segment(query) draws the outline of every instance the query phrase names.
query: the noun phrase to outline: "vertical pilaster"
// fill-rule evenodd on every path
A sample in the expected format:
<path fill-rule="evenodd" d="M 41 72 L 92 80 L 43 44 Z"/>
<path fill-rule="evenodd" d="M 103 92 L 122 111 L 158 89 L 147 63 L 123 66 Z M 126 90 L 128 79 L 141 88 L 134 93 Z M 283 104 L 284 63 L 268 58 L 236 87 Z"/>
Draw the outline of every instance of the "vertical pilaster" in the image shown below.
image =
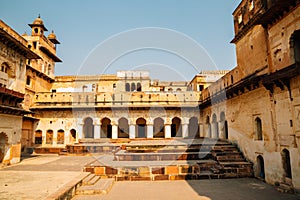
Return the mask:
<path fill-rule="evenodd" d="M 134 129 L 136 129 L 135 125 L 130 125 L 129 128 L 129 138 L 131 139 L 135 139 L 135 138 L 136 132 L 135 134 L 136 130 Z"/>
<path fill-rule="evenodd" d="M 112 139 L 117 139 L 118 137 L 118 125 L 112 125 Z"/>
<path fill-rule="evenodd" d="M 182 124 L 182 137 L 184 138 L 188 138 L 188 133 L 189 135 L 188 130 L 188 124 L 184 123 L 186 124 Z"/>
<path fill-rule="evenodd" d="M 169 124 L 165 124 L 165 138 L 171 138 L 171 125 Z"/>
<path fill-rule="evenodd" d="M 147 127 L 147 138 L 153 138 L 153 124 L 148 124 Z"/>

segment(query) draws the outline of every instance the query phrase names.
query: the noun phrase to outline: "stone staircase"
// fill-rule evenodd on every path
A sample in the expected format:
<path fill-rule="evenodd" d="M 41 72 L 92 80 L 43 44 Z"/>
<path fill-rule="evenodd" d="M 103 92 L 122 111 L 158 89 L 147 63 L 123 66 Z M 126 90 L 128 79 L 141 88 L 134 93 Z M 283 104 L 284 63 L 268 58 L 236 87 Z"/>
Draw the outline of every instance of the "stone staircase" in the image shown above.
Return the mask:
<path fill-rule="evenodd" d="M 253 165 L 245 159 L 242 153 L 236 146 L 226 141 L 216 140 L 196 140 L 191 143 L 186 140 L 167 144 L 166 141 L 144 142 L 133 142 L 125 145 L 123 144 L 119 151 L 114 152 L 114 158 L 108 165 L 96 161 L 85 166 L 84 171 L 94 173 L 100 176 L 113 178 L 117 181 L 121 181 L 125 180 L 129 181 L 144 180 L 190 180 L 210 178 L 228 178 L 253 177 Z"/>
<path fill-rule="evenodd" d="M 94 195 L 98 195 L 107 194 L 111 189 L 115 181 L 115 180 L 110 178 L 104 179 L 99 176 L 94 174 L 90 174 L 82 180 L 82 184 L 80 187 L 76 188 L 75 195 L 76 196 L 72 199 L 84 199 L 85 196 Z"/>

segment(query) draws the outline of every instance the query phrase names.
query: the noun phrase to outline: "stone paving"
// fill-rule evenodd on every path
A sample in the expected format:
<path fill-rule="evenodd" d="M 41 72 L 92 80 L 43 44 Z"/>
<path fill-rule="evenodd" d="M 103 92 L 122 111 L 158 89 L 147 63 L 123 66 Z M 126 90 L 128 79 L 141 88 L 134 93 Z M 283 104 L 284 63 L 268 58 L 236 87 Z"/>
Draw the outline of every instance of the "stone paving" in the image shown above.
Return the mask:
<path fill-rule="evenodd" d="M 300 195 L 295 195 L 283 194 L 276 191 L 273 186 L 268 185 L 256 179 L 227 179 L 223 180 L 210 180 L 188 181 L 180 181 L 132 182 L 116 182 L 109 194 L 98 196 L 85 196 L 75 197 L 75 199 L 131 199 L 129 200 L 141 199 L 211 199 L 215 200 L 220 199 L 241 199 L 245 200 L 249 199 L 278 199 L 293 200 L 300 199 Z M 23 199 L 42 199 L 46 198 L 71 181 L 82 178 L 82 169 L 84 165 L 95 160 L 95 157 L 83 156 L 68 156 L 45 155 L 23 160 L 21 163 L 0 169 L 0 199 Z"/>

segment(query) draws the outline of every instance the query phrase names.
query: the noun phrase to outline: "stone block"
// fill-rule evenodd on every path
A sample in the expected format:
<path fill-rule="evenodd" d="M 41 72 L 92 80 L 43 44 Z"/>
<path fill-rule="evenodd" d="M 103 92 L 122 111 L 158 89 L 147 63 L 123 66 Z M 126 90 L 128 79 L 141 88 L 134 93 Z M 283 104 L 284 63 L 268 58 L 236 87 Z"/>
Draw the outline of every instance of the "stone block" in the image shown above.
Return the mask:
<path fill-rule="evenodd" d="M 161 175 L 165 174 L 165 168 L 152 168 L 151 170 L 152 174 L 163 174 Z"/>
<path fill-rule="evenodd" d="M 179 167 L 177 166 L 169 166 L 165 167 L 165 173 L 166 175 L 173 174 L 179 174 Z"/>
<path fill-rule="evenodd" d="M 99 175 L 105 175 L 106 173 L 105 174 L 105 170 L 106 172 L 105 167 L 95 167 L 94 170 L 94 174 Z"/>

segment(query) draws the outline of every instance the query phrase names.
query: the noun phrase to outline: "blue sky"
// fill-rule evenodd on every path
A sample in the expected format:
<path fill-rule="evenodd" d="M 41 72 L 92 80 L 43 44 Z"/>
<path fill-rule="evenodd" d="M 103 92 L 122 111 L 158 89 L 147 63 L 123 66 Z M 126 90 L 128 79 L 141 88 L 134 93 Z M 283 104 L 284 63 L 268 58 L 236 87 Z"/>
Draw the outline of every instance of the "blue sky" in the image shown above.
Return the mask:
<path fill-rule="evenodd" d="M 232 13 L 241 0 L 224 1 L 220 0 L 129 0 L 88 0 L 84 1 L 74 0 L 54 0 L 50 1 L 30 0 L 25 1 L 13 0 L 2 0 L 0 4 L 0 18 L 19 33 L 32 32 L 27 24 L 31 22 L 40 14 L 48 30 L 47 36 L 53 29 L 61 43 L 58 47 L 57 55 L 64 61 L 56 65 L 55 75 L 89 74 L 114 73 L 118 70 L 124 70 L 145 69 L 150 70 L 151 77 L 167 80 L 191 79 L 198 71 L 210 69 L 231 69 L 236 66 L 235 45 L 230 43 L 234 35 Z"/>

